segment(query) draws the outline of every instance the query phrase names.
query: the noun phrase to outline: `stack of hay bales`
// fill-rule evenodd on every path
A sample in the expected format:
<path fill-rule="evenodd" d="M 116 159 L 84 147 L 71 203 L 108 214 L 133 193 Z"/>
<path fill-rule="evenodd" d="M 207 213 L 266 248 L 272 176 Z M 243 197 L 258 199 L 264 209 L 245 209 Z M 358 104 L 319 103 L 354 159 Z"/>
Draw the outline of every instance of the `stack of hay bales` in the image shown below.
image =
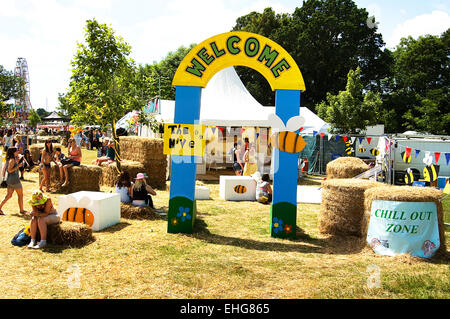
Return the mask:
<path fill-rule="evenodd" d="M 167 156 L 163 154 L 163 139 L 138 137 L 134 136 L 120 136 L 120 149 L 121 161 L 126 160 L 142 163 L 145 169 L 140 172 L 148 174 L 147 183 L 157 189 L 166 189 Z M 130 175 L 134 178 L 136 176 Z"/>
<path fill-rule="evenodd" d="M 327 179 L 341 179 L 352 178 L 368 170 L 369 166 L 365 162 L 359 158 L 355 157 L 340 157 L 332 161 L 327 164 L 326 169 Z"/>
<path fill-rule="evenodd" d="M 361 232 L 365 237 L 367 235 L 370 219 L 372 203 L 375 200 L 409 202 L 433 202 L 436 204 L 438 225 L 439 229 L 440 247 L 436 253 L 446 252 L 445 228 L 444 221 L 444 213 L 443 206 L 441 201 L 443 194 L 440 190 L 427 187 L 397 186 L 384 185 L 381 187 L 373 188 L 368 190 L 365 194 L 365 210 L 364 219 L 361 227 Z"/>
<path fill-rule="evenodd" d="M 364 215 L 364 194 L 366 190 L 383 185 L 383 184 L 366 180 L 358 179 L 333 179 L 322 182 L 322 198 L 318 222 L 319 222 L 319 230 L 322 234 L 363 237 L 362 226 Z"/>
<path fill-rule="evenodd" d="M 57 190 L 62 193 L 72 193 L 80 191 L 100 191 L 100 185 L 102 177 L 102 170 L 99 166 L 93 165 L 83 165 L 70 167 L 68 170 L 69 178 L 69 184 L 62 188 L 59 185 L 60 176 L 59 167 L 52 164 L 50 171 L 50 181 L 49 186 Z M 39 172 L 39 184 L 43 178 L 43 173 L 41 169 Z"/>
<path fill-rule="evenodd" d="M 44 143 L 39 143 L 41 144 L 34 144 L 29 146 L 30 154 L 32 158 L 35 163 L 39 162 L 41 158 L 42 150 L 44 149 L 45 145 Z M 62 145 L 57 143 L 53 143 L 52 145 L 54 151 L 56 147 L 62 148 Z"/>
<path fill-rule="evenodd" d="M 75 247 L 81 247 L 95 241 L 92 229 L 88 226 L 84 224 L 72 222 L 65 222 L 67 221 L 61 223 L 48 225 L 48 229 L 47 238 L 49 243 L 56 245 L 61 245 Z"/>

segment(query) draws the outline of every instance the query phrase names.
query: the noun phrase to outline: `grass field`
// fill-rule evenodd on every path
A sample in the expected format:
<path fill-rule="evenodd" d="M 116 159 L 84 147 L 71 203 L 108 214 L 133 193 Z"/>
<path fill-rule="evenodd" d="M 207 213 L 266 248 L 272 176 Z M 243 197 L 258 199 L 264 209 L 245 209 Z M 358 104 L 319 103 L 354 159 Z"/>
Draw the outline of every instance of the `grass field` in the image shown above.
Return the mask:
<path fill-rule="evenodd" d="M 19 213 L 16 194 L 2 209 L 7 215 L 1 216 L 0 245 L 0 259 L 2 263 L 2 275 L 0 279 L 2 298 L 287 298 L 450 298 L 450 253 L 430 261 L 403 256 L 392 258 L 376 255 L 369 249 L 358 244 L 356 238 L 330 238 L 319 235 L 317 224 L 319 205 L 298 204 L 298 235 L 296 240 L 284 240 L 271 238 L 269 228 L 269 207 L 253 202 L 228 202 L 220 199 L 218 184 L 210 183 L 212 201 L 197 201 L 198 211 L 195 233 L 191 235 L 167 234 L 167 220 L 134 220 L 122 218 L 120 224 L 95 233 L 96 241 L 82 248 L 74 248 L 49 245 L 44 251 L 38 251 L 11 246 L 10 241 L 15 234 L 30 221 Z M 26 198 L 25 208 L 30 209 L 28 202 L 32 190 L 38 188 L 38 174 L 26 173 L 23 185 Z M 156 208 L 168 209 L 169 191 L 159 191 L 154 200 Z M 450 198 L 444 201 L 446 222 L 450 223 Z M 89 163 L 96 157 L 94 152 L 83 150 L 85 162 Z M 379 272 L 379 288 L 371 288 L 370 281 Z M 447 227 L 447 247 L 450 247 L 450 231 Z M 56 204 L 59 194 L 50 194 Z M 1 189 L 0 198 L 4 197 L 5 189 Z M 102 191 L 109 192 L 111 188 L 103 187 Z"/>

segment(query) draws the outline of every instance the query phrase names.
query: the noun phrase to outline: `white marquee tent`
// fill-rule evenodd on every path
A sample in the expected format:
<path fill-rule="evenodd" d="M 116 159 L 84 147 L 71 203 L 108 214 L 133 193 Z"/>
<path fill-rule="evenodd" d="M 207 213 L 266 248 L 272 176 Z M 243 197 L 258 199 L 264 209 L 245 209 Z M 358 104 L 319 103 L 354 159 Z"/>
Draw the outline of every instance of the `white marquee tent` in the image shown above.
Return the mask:
<path fill-rule="evenodd" d="M 275 107 L 266 107 L 261 105 L 248 91 L 240 79 L 233 67 L 229 67 L 220 71 L 213 77 L 202 91 L 201 101 L 200 124 L 211 126 L 238 127 L 240 126 L 269 127 L 268 120 L 268 115 L 275 112 Z M 321 132 L 325 132 L 329 125 L 321 119 L 306 107 L 300 107 L 300 115 L 305 118 L 305 124 L 302 134 L 313 134 L 313 131 Z M 175 105 L 175 101 L 167 100 L 160 100 L 160 106 L 161 114 L 156 116 L 157 120 L 161 120 L 167 123 L 173 123 Z M 148 130 L 142 129 L 141 136 L 149 136 Z"/>

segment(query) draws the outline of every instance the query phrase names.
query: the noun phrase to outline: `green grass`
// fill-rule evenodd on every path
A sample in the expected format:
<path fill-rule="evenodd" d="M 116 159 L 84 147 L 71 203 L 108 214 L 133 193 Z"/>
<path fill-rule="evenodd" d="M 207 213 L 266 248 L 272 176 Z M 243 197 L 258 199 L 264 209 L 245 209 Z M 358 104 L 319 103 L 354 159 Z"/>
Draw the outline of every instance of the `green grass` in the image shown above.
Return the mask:
<path fill-rule="evenodd" d="M 197 201 L 197 217 L 193 234 L 167 234 L 167 219 L 145 220 L 121 219 L 120 224 L 95 233 L 96 241 L 82 248 L 74 248 L 49 245 L 44 251 L 37 251 L 11 246 L 11 238 L 30 221 L 18 214 L 16 194 L 4 207 L 7 216 L 2 216 L 0 259 L 3 265 L 0 286 L 3 298 L 228 298 L 333 298 L 449 298 L 450 277 L 449 252 L 437 259 L 427 260 L 402 256 L 393 258 L 374 254 L 370 248 L 359 246 L 356 238 L 329 238 L 318 233 L 318 217 L 321 205 L 301 204 L 297 205 L 297 239 L 277 239 L 270 236 L 270 206 L 252 202 L 228 202 L 221 199 L 218 194 L 219 184 L 209 183 L 212 200 Z M 370 267 L 379 267 L 380 288 L 370 288 L 367 283 Z M 37 184 L 37 174 L 26 173 L 26 180 L 23 184 L 26 197 L 30 195 Z M 68 284 L 71 274 L 71 264 L 80 268 L 80 288 L 70 288 Z M 168 207 L 169 191 L 158 191 L 154 199 L 155 207 Z M 446 223 L 450 222 L 450 197 L 443 200 Z M 83 162 L 95 159 L 97 152 L 84 150 Z M 450 228 L 446 227 L 446 245 L 450 248 Z M 50 194 L 57 206 L 59 194 Z M 102 187 L 102 191 L 109 192 L 111 188 Z M 26 198 L 25 208 L 30 208 Z"/>

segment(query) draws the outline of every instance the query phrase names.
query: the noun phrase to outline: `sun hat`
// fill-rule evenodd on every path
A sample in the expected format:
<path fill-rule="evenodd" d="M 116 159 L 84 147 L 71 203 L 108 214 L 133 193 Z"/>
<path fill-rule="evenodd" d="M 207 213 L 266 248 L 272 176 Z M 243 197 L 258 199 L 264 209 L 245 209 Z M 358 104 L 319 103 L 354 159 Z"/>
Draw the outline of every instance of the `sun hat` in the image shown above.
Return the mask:
<path fill-rule="evenodd" d="M 32 199 L 29 202 L 30 205 L 33 206 L 41 205 L 46 203 L 48 199 L 40 190 L 35 190 L 32 195 Z"/>
<path fill-rule="evenodd" d="M 140 179 L 145 179 L 146 175 L 145 177 L 145 174 L 141 173 L 138 173 L 135 179 L 137 180 Z"/>

